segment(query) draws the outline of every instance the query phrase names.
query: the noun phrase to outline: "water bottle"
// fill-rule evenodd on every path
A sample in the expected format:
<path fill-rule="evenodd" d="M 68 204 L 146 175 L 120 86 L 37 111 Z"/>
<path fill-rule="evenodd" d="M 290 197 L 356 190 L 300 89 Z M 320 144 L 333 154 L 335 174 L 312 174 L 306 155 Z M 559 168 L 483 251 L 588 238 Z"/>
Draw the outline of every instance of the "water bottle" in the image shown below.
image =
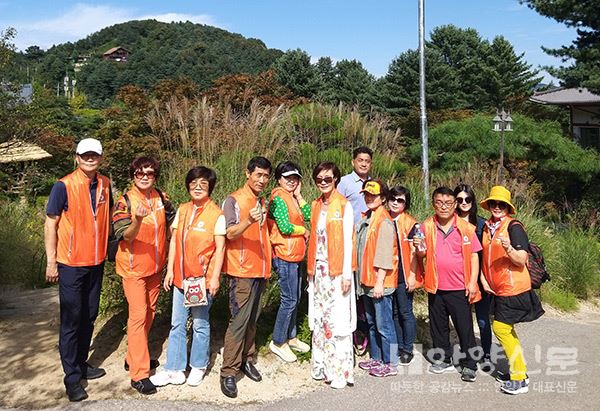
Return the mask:
<path fill-rule="evenodd" d="M 417 249 L 418 251 L 422 252 L 426 251 L 426 246 L 424 242 L 425 237 L 420 228 L 420 224 L 416 223 L 414 227 L 415 231 L 413 237 L 421 239 L 421 242 Z"/>

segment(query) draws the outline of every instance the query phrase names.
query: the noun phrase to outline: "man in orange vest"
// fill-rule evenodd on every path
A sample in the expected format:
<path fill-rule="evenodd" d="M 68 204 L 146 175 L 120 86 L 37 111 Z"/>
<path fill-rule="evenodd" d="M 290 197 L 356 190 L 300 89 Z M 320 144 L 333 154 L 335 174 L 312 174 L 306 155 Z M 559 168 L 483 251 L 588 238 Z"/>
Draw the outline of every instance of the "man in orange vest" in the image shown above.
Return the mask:
<path fill-rule="evenodd" d="M 75 157 L 78 167 L 74 172 L 64 177 L 53 186 L 47 203 L 45 226 L 45 246 L 47 259 L 46 278 L 49 283 L 59 282 L 60 322 L 59 350 L 65 376 L 64 381 L 67 395 L 70 401 L 80 401 L 88 397 L 81 383 L 82 379 L 94 379 L 102 377 L 106 372 L 102 369 L 91 366 L 87 361 L 94 323 L 98 313 L 99 302 L 113 201 L 111 195 L 110 180 L 96 172 L 102 160 L 102 145 L 97 139 L 86 138 L 78 143 Z"/>
<path fill-rule="evenodd" d="M 474 356 L 476 345 L 470 304 L 482 299 L 477 282 L 479 271 L 478 251 L 483 249 L 475 233 L 475 226 L 457 217 L 455 213 L 456 203 L 454 192 L 446 187 L 439 187 L 432 194 L 435 216 L 429 218 L 424 222 L 419 235 L 415 234 L 413 241 L 417 256 L 421 259 L 426 256 L 424 287 L 428 294 L 428 307 L 433 349 L 427 356 L 433 362 L 428 371 L 437 374 L 454 371 L 452 360 L 462 366 L 461 379 L 467 382 L 475 382 L 477 366 Z M 452 353 L 449 331 L 449 317 L 451 318 L 459 338 L 461 352 Z M 437 354 L 441 355 L 441 360 L 434 361 Z"/>
<path fill-rule="evenodd" d="M 255 348 L 256 325 L 260 312 L 260 299 L 271 273 L 271 246 L 266 221 L 266 212 L 264 200 L 260 195 L 267 185 L 270 177 L 272 166 L 268 159 L 259 156 L 251 159 L 247 165 L 246 174 L 247 180 L 244 186 L 229 196 L 222 205 L 226 221 L 226 255 L 223 270 L 229 277 L 229 302 L 231 316 L 224 340 L 223 357 L 221 372 L 221 390 L 226 396 L 233 398 L 237 396 L 236 376 L 241 369 L 247 377 L 254 381 L 261 381 L 262 377 L 254 365 L 256 353 Z"/>

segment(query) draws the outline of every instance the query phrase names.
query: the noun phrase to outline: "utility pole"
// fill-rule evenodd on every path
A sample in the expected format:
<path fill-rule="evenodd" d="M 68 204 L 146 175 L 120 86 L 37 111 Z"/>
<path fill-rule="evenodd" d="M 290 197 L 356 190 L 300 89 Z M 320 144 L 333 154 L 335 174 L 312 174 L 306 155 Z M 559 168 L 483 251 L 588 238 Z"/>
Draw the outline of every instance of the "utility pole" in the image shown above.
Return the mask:
<path fill-rule="evenodd" d="M 424 0 L 419 0 L 419 79 L 420 101 L 420 123 L 422 146 L 422 163 L 423 177 L 424 199 L 427 207 L 429 204 L 429 175 L 428 152 L 428 140 L 427 119 L 426 110 L 425 87 L 425 63 L 424 40 Z"/>

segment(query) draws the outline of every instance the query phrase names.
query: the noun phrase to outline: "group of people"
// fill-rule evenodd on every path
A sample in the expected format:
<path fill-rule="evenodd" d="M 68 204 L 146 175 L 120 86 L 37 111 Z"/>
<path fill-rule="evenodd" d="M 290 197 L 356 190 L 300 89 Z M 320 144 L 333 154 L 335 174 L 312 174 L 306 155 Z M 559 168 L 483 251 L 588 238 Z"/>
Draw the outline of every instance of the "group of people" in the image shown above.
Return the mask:
<path fill-rule="evenodd" d="M 439 187 L 432 194 L 435 215 L 420 224 L 409 214 L 411 192 L 400 186 L 389 188 L 383 181 L 369 177 L 374 153 L 364 146 L 353 151 L 353 173 L 343 176 L 335 163 L 320 162 L 311 173 L 320 195 L 309 205 L 302 196 L 303 173 L 298 165 L 288 160 L 274 168 L 266 157 L 253 157 L 245 167 L 246 183 L 219 206 L 210 199 L 218 179 L 214 171 L 204 166 L 191 168 L 184 179 L 190 200 L 175 210 L 165 193 L 155 187 L 161 165 L 154 157 L 138 157 L 128 167 L 132 185 L 115 203 L 112 197 L 109 179 L 97 173 L 103 154 L 100 141 L 87 138 L 78 143 L 76 153 L 77 169 L 53 185 L 46 211 L 45 235 L 48 281 L 59 283 L 61 320 L 59 346 L 67 397 L 76 402 L 88 397 L 80 381 L 103 377 L 105 371 L 86 362 L 98 306 L 109 236 L 118 242 L 115 259 L 116 272 L 121 276 L 128 307 L 126 367 L 134 390 L 150 395 L 166 384 L 200 385 L 210 362 L 210 308 L 225 273 L 228 284 L 230 318 L 225 335 L 219 382 L 224 396 L 237 397 L 237 375 L 242 373 L 255 382 L 263 379 L 256 366 L 255 330 L 261 310 L 260 299 L 273 269 L 277 274 L 281 297 L 269 349 L 285 362 L 296 362 L 296 352 L 311 352 L 311 377 L 338 389 L 354 383 L 353 335 L 357 325 L 357 311 L 365 314 L 371 358 L 357 364 L 376 378 L 397 375 L 399 365 L 411 364 L 416 333 L 413 299 L 416 288 L 423 287 L 428 294 L 430 328 L 433 344 L 430 372 L 439 373 L 460 369 L 462 381 L 475 382 L 478 360 L 490 361 L 492 329 L 509 358 L 510 376 L 500 389 L 513 395 L 528 391 L 528 380 L 520 343 L 514 329 L 515 323 L 533 320 L 544 313 L 536 294 L 532 291 L 526 265 L 528 241 L 522 224 L 510 216 L 516 212 L 507 189 L 497 185 L 480 205 L 492 214 L 487 221 L 478 216 L 474 192 L 469 186 Z M 148 340 L 160 288 L 173 293 L 172 314 L 165 364 L 157 373 L 158 361 L 150 358 Z M 303 285 L 300 263 L 306 259 L 307 269 L 309 327 L 313 331 L 311 345 L 297 338 L 297 316 Z M 458 333 L 461 352 L 453 352 L 449 332 L 449 317 Z M 471 310 L 474 303 L 482 344 L 476 345 Z M 277 184 L 266 202 L 263 194 L 273 173 Z M 187 325 L 191 314 L 191 346 L 188 356 Z"/>

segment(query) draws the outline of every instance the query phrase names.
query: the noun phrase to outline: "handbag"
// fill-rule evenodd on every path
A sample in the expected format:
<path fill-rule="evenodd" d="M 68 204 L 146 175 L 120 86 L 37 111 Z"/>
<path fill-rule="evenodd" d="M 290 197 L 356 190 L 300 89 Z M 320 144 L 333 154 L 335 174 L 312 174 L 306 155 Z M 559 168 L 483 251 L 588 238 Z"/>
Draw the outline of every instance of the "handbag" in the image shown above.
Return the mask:
<path fill-rule="evenodd" d="M 208 305 L 208 300 L 206 290 L 206 276 L 200 277 L 191 277 L 183 279 L 183 286 L 184 306 L 189 307 L 204 306 Z"/>

